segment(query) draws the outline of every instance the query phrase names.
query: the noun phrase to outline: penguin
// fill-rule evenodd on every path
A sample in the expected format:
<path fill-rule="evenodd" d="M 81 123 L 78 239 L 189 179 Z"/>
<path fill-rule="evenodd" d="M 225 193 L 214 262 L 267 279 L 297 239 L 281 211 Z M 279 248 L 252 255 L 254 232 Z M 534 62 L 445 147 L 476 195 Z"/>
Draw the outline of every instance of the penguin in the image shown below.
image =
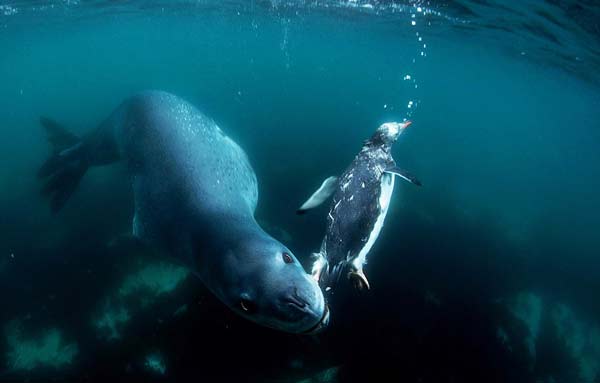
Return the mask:
<path fill-rule="evenodd" d="M 321 204 L 333 196 L 327 216 L 326 232 L 319 252 L 314 254 L 315 260 L 312 267 L 312 277 L 327 291 L 334 289 L 338 282 L 341 274 L 345 272 L 354 287 L 359 290 L 370 289 L 370 284 L 363 270 L 368 254 L 381 232 L 388 209 L 396 176 L 420 187 L 422 182 L 408 172 L 397 167 L 391 153 L 392 145 L 411 123 L 411 121 L 400 122 L 390 122 L 382 124 L 369 139 L 365 141 L 360 151 L 342 175 L 338 177 L 334 176 L 327 178 L 313 195 L 297 210 L 297 214 L 303 214 Z"/>

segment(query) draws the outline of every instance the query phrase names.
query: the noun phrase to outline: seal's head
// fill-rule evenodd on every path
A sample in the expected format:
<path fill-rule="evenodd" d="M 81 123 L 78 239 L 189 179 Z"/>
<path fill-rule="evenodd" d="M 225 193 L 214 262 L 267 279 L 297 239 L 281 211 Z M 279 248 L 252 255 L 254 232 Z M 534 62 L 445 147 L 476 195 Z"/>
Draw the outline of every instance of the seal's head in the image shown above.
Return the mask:
<path fill-rule="evenodd" d="M 391 122 L 385 123 L 380 126 L 366 143 L 368 145 L 390 145 L 396 141 L 397 139 L 412 122 L 410 121 L 406 121 L 401 123 Z"/>
<path fill-rule="evenodd" d="M 232 249 L 227 253 L 223 278 L 218 294 L 225 303 L 242 316 L 264 326 L 291 333 L 310 334 L 318 332 L 328 325 L 329 313 L 321 290 L 317 283 L 304 269 L 289 249 L 266 234 L 241 242 L 237 248 Z"/>

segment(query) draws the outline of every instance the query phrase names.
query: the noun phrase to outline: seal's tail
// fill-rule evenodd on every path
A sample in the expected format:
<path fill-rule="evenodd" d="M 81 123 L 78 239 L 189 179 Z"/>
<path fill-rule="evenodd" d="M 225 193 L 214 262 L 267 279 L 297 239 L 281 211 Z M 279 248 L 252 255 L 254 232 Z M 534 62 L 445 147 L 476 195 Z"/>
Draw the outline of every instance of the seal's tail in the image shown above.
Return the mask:
<path fill-rule="evenodd" d="M 42 165 L 38 172 L 38 178 L 44 178 L 46 182 L 42 190 L 43 194 L 49 196 L 52 212 L 55 213 L 61 209 L 77 187 L 81 179 L 89 166 L 82 153 L 82 142 L 79 137 L 71 133 L 59 124 L 45 117 L 41 117 L 40 122 L 47 134 L 48 140 L 53 148 L 53 152 L 49 159 Z"/>

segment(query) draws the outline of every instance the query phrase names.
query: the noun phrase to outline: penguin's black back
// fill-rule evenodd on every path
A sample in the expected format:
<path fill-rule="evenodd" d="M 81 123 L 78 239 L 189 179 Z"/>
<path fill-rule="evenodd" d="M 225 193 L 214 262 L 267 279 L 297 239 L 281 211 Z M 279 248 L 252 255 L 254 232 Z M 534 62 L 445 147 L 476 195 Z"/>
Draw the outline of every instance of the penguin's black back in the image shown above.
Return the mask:
<path fill-rule="evenodd" d="M 324 243 L 326 255 L 330 266 L 334 266 L 350 257 L 356 256 L 364 246 L 368 240 L 376 221 L 380 214 L 379 198 L 381 193 L 381 176 L 386 168 L 393 160 L 390 155 L 383 147 L 369 148 L 365 147 L 355 158 L 339 179 L 338 188 L 334 194 L 327 218 L 326 235 Z"/>

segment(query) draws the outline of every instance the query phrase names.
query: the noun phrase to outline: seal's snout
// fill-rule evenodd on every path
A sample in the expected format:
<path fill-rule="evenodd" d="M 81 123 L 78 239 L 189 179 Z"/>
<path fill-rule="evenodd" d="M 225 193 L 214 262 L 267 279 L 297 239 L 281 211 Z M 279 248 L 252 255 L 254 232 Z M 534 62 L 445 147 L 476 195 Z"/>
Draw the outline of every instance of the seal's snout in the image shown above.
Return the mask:
<path fill-rule="evenodd" d="M 309 300 L 298 293 L 298 289 L 294 288 L 292 292 L 286 295 L 283 299 L 284 303 L 291 305 L 303 310 L 309 306 Z"/>
<path fill-rule="evenodd" d="M 328 327 L 329 323 L 330 317 L 329 307 L 325 304 L 323 314 L 319 322 L 311 328 L 304 332 L 304 334 L 309 335 L 313 335 L 321 332 Z"/>
<path fill-rule="evenodd" d="M 269 239 L 266 244 L 260 241 L 250 242 L 250 251 L 255 251 L 258 243 L 262 252 L 265 247 L 269 250 L 265 256 L 258 259 L 263 267 L 258 273 L 254 262 L 242 271 L 250 270 L 232 277 L 232 288 L 226 292 L 231 293 L 226 296 L 228 304 L 245 317 L 255 322 L 272 328 L 290 333 L 301 334 L 309 330 L 326 326 L 327 318 L 323 293 L 318 284 L 304 269 L 300 263 L 288 249 Z"/>
<path fill-rule="evenodd" d="M 316 282 L 307 274 L 303 272 L 297 276 L 289 286 L 281 292 L 279 299 L 279 305 L 282 314 L 286 319 L 287 323 L 286 327 L 289 332 L 300 334 L 314 333 L 327 327 L 329 319 L 329 314 L 322 291 Z"/>

